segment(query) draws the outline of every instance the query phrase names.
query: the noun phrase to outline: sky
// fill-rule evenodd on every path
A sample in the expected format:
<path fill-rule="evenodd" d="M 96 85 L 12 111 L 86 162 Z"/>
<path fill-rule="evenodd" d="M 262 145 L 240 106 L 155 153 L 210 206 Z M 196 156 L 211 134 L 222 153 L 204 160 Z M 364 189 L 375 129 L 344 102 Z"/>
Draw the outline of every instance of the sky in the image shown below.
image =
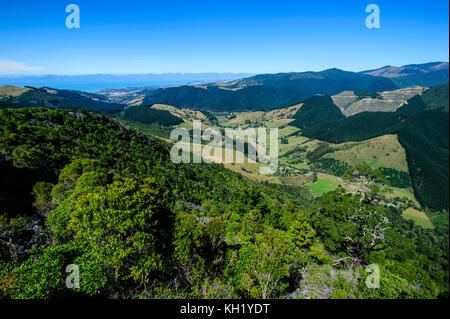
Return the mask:
<path fill-rule="evenodd" d="M 449 60 L 449 2 L 438 0 L 419 1 L 411 0 L 366 0 L 319 1 L 213 0 L 206 1 L 100 0 L 0 0 L 0 74 L 14 75 L 51 74 L 64 75 L 105 73 L 109 74 L 227 72 L 265 73 L 315 71 L 334 67 L 350 71 L 360 71 L 388 65 L 400 65 Z M 66 6 L 73 3 L 80 7 L 80 29 L 66 27 Z M 365 22 L 368 15 L 364 10 L 372 2 L 380 7 L 380 28 L 367 28 Z"/>

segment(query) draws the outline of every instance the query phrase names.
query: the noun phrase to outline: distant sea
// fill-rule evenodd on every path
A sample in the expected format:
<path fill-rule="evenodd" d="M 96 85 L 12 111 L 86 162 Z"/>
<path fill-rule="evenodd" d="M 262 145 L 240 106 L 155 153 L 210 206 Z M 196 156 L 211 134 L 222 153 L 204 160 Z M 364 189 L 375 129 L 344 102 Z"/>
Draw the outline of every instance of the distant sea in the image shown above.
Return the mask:
<path fill-rule="evenodd" d="M 110 89 L 132 87 L 159 86 L 173 86 L 187 84 L 192 84 L 188 81 L 134 81 L 120 82 L 112 81 L 114 82 L 75 83 L 69 83 L 58 81 L 54 82 L 50 81 L 32 81 L 30 84 L 30 81 L 25 81 L 17 80 L 19 81 L 10 80 L 6 83 L 0 82 L 0 86 L 4 85 L 25 86 L 33 86 L 35 87 L 42 86 L 59 89 L 77 90 L 81 91 L 90 92 L 97 92 L 103 89 L 109 88 Z"/>

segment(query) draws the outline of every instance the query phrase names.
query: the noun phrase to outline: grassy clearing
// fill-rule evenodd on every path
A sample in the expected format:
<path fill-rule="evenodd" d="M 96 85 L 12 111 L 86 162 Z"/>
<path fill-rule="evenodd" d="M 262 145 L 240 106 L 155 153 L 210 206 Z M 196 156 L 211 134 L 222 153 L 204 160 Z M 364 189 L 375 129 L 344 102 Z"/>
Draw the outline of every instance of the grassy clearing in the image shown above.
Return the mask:
<path fill-rule="evenodd" d="M 231 123 L 242 125 L 249 121 L 252 123 L 256 123 L 257 122 L 268 127 L 277 127 L 284 124 L 288 123 L 293 120 L 292 117 L 298 110 L 303 104 L 299 104 L 285 108 L 277 109 L 270 111 L 265 112 L 261 111 L 235 113 L 236 117 L 229 121 Z"/>
<path fill-rule="evenodd" d="M 6 96 L 19 96 L 24 93 L 31 89 L 29 89 L 29 88 L 13 86 L 11 85 L 7 85 L 3 86 L 0 86 L 0 97 L 5 95 Z"/>
<path fill-rule="evenodd" d="M 278 133 L 280 137 L 284 137 L 300 131 L 301 130 L 293 126 L 288 126 L 281 128 Z"/>
<path fill-rule="evenodd" d="M 408 168 L 405 149 L 399 143 L 397 135 L 390 134 L 360 142 L 352 142 L 332 145 L 339 150 L 338 151 L 325 155 L 324 158 L 333 158 L 349 164 L 350 166 L 369 165 L 374 168 L 384 167 L 389 168 L 396 169 L 400 171 L 408 172 Z"/>
<path fill-rule="evenodd" d="M 313 192 L 315 194 L 320 196 L 327 192 L 332 191 L 336 189 L 340 186 L 344 186 L 345 183 L 338 178 L 334 176 L 326 174 L 319 173 L 318 176 L 318 180 L 313 184 L 309 186 L 308 186 Z"/>
<path fill-rule="evenodd" d="M 433 224 L 431 222 L 428 216 L 423 212 L 422 212 L 411 207 L 407 209 L 402 213 L 402 217 L 407 220 L 412 220 L 415 224 L 424 228 L 430 229 L 434 229 L 435 228 Z"/>
<path fill-rule="evenodd" d="M 279 153 L 280 155 L 284 155 L 287 152 L 302 144 L 308 140 L 308 138 L 301 136 L 294 136 L 288 138 L 288 144 L 279 144 Z M 281 135 L 280 138 L 282 137 Z"/>
<path fill-rule="evenodd" d="M 322 179 L 318 179 L 314 184 L 309 186 L 309 187 L 315 194 L 320 195 L 324 195 L 322 194 L 335 190 L 337 187 L 338 189 L 338 184 L 337 184 L 332 181 Z"/>
<path fill-rule="evenodd" d="M 201 120 L 203 122 L 208 122 L 208 118 L 201 112 L 187 109 L 179 109 L 175 107 L 168 105 L 160 104 L 156 104 L 152 106 L 152 108 L 160 110 L 165 110 L 169 111 L 172 115 L 179 117 L 185 121 Z"/>
<path fill-rule="evenodd" d="M 124 125 L 141 131 L 147 134 L 154 135 L 152 136 L 158 137 L 164 140 L 169 141 L 171 129 L 162 127 L 157 123 L 147 124 L 131 121 L 126 120 L 121 118 L 115 118 Z"/>
<path fill-rule="evenodd" d="M 421 207 L 420 203 L 417 200 L 412 192 L 406 189 L 399 188 L 395 187 L 391 187 L 392 191 L 392 193 L 386 193 L 385 195 L 387 199 L 398 198 L 407 199 L 412 202 L 412 204 L 416 206 L 417 207 Z"/>

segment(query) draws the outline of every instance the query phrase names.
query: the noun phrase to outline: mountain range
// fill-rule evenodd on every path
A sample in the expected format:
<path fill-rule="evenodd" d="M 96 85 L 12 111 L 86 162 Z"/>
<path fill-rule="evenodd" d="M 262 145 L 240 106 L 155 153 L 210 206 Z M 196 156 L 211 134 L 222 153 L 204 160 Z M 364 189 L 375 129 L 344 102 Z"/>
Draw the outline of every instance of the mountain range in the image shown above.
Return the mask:
<path fill-rule="evenodd" d="M 361 91 L 376 92 L 389 91 L 410 86 L 429 86 L 448 82 L 449 73 L 448 68 L 448 63 L 440 62 L 435 62 L 418 65 L 409 65 L 401 67 L 385 67 L 375 70 L 365 71 L 357 73 L 334 69 L 330 69 L 319 72 L 314 72 L 263 74 L 224 83 L 212 83 L 203 85 L 191 86 L 186 85 L 156 90 L 149 93 L 143 100 L 143 105 L 162 104 L 167 104 L 181 108 L 206 109 L 217 111 L 231 111 L 264 110 L 273 109 L 293 105 L 304 99 L 317 94 L 332 95 L 338 94 L 344 91 Z"/>
<path fill-rule="evenodd" d="M 304 99 L 317 94 L 334 95 L 346 90 L 386 91 L 398 88 L 390 79 L 382 77 L 376 77 L 359 73 L 343 71 L 338 69 L 331 69 L 320 72 L 285 73 L 273 74 L 264 74 L 225 83 L 214 83 L 198 86 L 181 86 L 157 90 L 149 93 L 143 101 L 143 105 L 162 104 L 169 104 L 180 108 L 207 109 L 218 111 L 268 110 L 293 105 Z"/>
<path fill-rule="evenodd" d="M 13 87 L 10 82 L 0 90 L 0 103 L 5 104 L 52 107 L 80 107 L 90 110 L 113 110 L 121 109 L 126 105 L 137 105 L 150 106 L 156 104 L 164 104 L 182 108 L 200 110 L 231 111 L 268 110 L 294 105 L 314 95 L 321 94 L 333 97 L 333 102 L 339 106 L 344 115 L 349 116 L 362 111 L 394 111 L 402 106 L 405 101 L 431 86 L 448 82 L 448 62 L 435 62 L 397 67 L 386 66 L 378 69 L 360 72 L 350 72 L 337 69 L 330 69 L 319 72 L 299 72 L 271 74 L 264 74 L 236 79 L 226 82 L 214 82 L 203 84 L 162 87 L 134 87 L 130 89 L 101 91 L 102 95 L 74 90 L 54 89 L 47 86 L 41 87 L 32 87 L 33 81 L 39 79 L 45 82 L 45 77 L 37 77 L 21 78 L 21 81 L 30 81 L 25 88 Z M 66 84 L 87 81 L 120 81 L 150 81 L 157 78 L 162 81 L 178 81 L 234 78 L 244 74 L 222 73 L 224 74 L 208 73 L 204 74 L 166 74 L 156 75 L 152 74 L 131 76 L 95 75 L 90 76 L 60 77 L 47 76 L 50 82 L 56 80 Z M 0 83 L 5 80 L 0 77 Z"/>
<path fill-rule="evenodd" d="M 432 63 L 418 64 L 412 64 L 399 67 L 395 66 L 386 66 L 378 69 L 365 71 L 361 72 L 368 75 L 385 77 L 390 79 L 400 88 L 417 85 L 424 86 L 431 86 L 447 82 L 449 78 L 449 64 L 446 62 L 430 62 Z"/>

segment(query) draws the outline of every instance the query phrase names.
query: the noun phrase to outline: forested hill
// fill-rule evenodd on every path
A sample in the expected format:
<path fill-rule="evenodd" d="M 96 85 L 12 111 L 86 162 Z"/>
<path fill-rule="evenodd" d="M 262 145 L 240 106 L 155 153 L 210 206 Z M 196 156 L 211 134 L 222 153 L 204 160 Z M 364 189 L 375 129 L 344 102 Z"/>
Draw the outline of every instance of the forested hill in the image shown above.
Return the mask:
<path fill-rule="evenodd" d="M 415 110 L 432 109 L 440 109 L 444 111 L 449 111 L 449 84 L 448 82 L 430 88 L 421 94 L 415 96 L 408 100 L 402 107 L 397 110 L 399 112 Z"/>
<path fill-rule="evenodd" d="M 420 203 L 427 207 L 448 210 L 449 206 L 449 127 L 449 117 L 448 112 L 433 110 L 423 111 L 400 112 L 396 113 L 390 112 L 363 112 L 342 120 L 318 124 L 304 129 L 302 133 L 306 136 L 336 143 L 351 141 L 360 141 L 387 134 L 398 134 L 399 141 L 406 150 L 409 169 L 415 194 Z"/>
<path fill-rule="evenodd" d="M 36 87 L 18 87 L 8 85 L 0 87 L 0 108 L 38 107 L 57 108 L 69 108 L 74 109 L 81 108 L 89 111 L 102 112 L 108 114 L 112 114 L 120 112 L 125 107 L 121 104 L 107 102 L 105 97 L 97 94 L 70 90 L 62 90 L 44 87 L 34 88 Z"/>
<path fill-rule="evenodd" d="M 338 106 L 334 105 L 332 98 L 328 96 L 319 95 L 306 99 L 301 107 L 294 116 L 294 121 L 289 124 L 303 129 L 310 126 L 313 126 L 320 123 L 330 122 L 346 118 L 341 112 Z"/>
<path fill-rule="evenodd" d="M 307 189 L 297 186 L 264 184 L 251 181 L 217 164 L 174 164 L 170 161 L 168 144 L 128 128 L 105 116 L 84 111 L 36 108 L 0 110 L 0 298 L 120 297 L 125 298 L 283 298 L 291 295 L 306 298 L 432 298 L 448 295 L 448 231 L 440 227 L 433 230 L 425 230 L 402 218 L 399 209 L 379 206 L 371 198 L 378 198 L 377 192 L 362 196 L 337 190 L 324 195 L 322 199 L 312 200 Z M 373 263 L 380 265 L 380 289 L 368 289 L 365 284 L 367 274 L 364 266 Z M 82 283 L 79 288 L 66 289 L 67 264 L 79 265 Z M 383 236 L 374 241 L 372 234 L 381 232 Z M 303 293 L 306 286 L 312 293 Z M 379 229 L 388 221 L 389 227 Z M 344 276 L 356 272 L 359 276 Z"/>
<path fill-rule="evenodd" d="M 216 83 L 200 86 L 181 86 L 157 90 L 148 94 L 144 100 L 142 105 L 167 104 L 181 108 L 205 109 L 209 110 L 222 111 L 266 110 L 293 105 L 308 97 L 318 94 L 334 95 L 346 90 L 355 91 L 367 91 L 376 92 L 396 89 L 397 87 L 390 79 L 334 69 L 331 69 L 319 72 L 264 74 L 225 83 Z"/>

